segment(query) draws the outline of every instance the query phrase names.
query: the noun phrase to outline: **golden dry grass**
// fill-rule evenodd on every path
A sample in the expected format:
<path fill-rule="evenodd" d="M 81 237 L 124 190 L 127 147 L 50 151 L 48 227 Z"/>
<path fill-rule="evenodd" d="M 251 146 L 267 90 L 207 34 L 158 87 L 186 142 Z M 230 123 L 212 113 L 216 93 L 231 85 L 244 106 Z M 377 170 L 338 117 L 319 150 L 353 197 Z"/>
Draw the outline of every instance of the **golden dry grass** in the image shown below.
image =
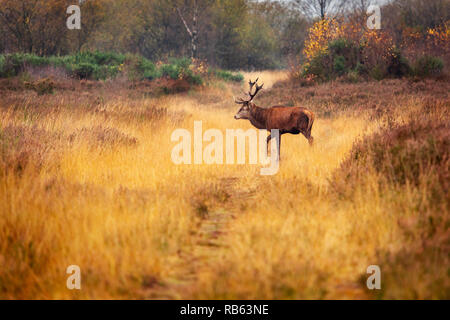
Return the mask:
<path fill-rule="evenodd" d="M 244 77 L 246 83 L 249 79 L 253 81 L 258 78 L 264 82 L 264 88 L 268 89 L 272 87 L 276 82 L 286 80 L 289 76 L 289 74 L 284 70 L 281 70 L 277 71 L 259 71 L 249 72 L 243 71 L 241 72 Z"/>
<path fill-rule="evenodd" d="M 374 298 L 441 298 L 448 295 L 447 259 L 439 258 L 429 264 L 433 272 L 423 270 L 420 258 L 414 260 L 420 273 L 414 278 L 402 272 L 383 283 L 383 291 L 374 295 L 365 289 L 366 267 L 378 263 L 382 269 L 395 269 L 396 265 L 379 253 L 396 255 L 418 242 L 405 234 L 401 222 L 418 217 L 417 198 L 428 197 L 429 191 L 425 185 L 381 188 L 379 174 L 370 170 L 348 199 L 332 192 L 332 178 L 358 139 L 379 129 L 381 123 L 364 112 L 342 114 L 336 117 L 319 117 L 314 124 L 315 147 L 310 148 L 304 136 L 283 136 L 281 169 L 276 176 L 259 176 L 259 165 L 174 165 L 170 157 L 174 143 L 169 140 L 175 128 L 192 129 L 194 120 L 202 120 L 204 129 L 251 128 L 249 123 L 232 119 L 237 107 L 230 101 L 238 89 L 228 86 L 223 88 L 206 88 L 183 95 L 135 100 L 124 97 L 94 103 L 94 96 L 77 97 L 76 107 L 64 91 L 38 101 L 32 93 L 19 93 L 2 103 L 0 124 L 2 144 L 10 143 L 4 150 L 0 193 L 0 298 L 13 299 L 185 298 L 220 299 L 226 298 L 259 299 Z M 79 264 L 82 275 L 82 290 L 66 289 L 66 267 Z M 268 86 L 285 76 L 280 72 L 270 74 L 266 72 L 259 76 Z M 5 140 L 12 128 L 28 129 L 27 137 Z M 399 114 L 405 115 L 412 104 L 407 98 L 399 101 Z M 10 141 L 27 141 L 31 149 L 21 149 Z M 442 286 L 431 287 L 437 281 L 443 281 Z M 20 167 L 15 166 L 20 159 L 26 163 Z"/>

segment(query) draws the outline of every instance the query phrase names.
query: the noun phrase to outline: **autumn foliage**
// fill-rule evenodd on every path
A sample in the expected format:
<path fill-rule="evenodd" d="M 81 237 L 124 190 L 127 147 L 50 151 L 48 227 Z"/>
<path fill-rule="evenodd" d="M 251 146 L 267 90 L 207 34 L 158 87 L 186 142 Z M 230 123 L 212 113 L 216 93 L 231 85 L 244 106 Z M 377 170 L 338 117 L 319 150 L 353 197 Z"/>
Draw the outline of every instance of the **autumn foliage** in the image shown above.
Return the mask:
<path fill-rule="evenodd" d="M 405 35 L 402 42 L 397 43 L 389 30 L 368 29 L 357 21 L 350 19 L 323 19 L 314 23 L 310 29 L 303 51 L 304 62 L 293 70 L 294 78 L 329 80 L 342 76 L 351 81 L 356 81 L 362 78 L 373 78 L 378 80 L 388 77 L 399 77 L 413 75 L 422 75 L 439 74 L 443 68 L 443 64 L 440 59 L 433 56 L 444 57 L 448 56 L 449 31 L 448 24 L 432 29 L 428 29 L 425 34 L 404 30 Z M 434 71 L 422 70 L 431 64 Z M 424 64 L 416 63 L 425 59 L 432 62 Z"/>

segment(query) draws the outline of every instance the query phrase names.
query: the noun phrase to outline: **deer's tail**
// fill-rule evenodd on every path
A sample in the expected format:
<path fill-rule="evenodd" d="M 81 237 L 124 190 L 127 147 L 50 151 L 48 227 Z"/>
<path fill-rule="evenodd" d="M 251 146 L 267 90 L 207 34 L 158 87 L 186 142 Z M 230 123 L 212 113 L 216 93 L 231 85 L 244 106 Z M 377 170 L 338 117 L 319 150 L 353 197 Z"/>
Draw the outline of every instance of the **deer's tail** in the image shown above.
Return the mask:
<path fill-rule="evenodd" d="M 308 110 L 307 112 L 308 120 L 307 132 L 309 136 L 311 133 L 312 125 L 313 125 L 315 117 L 314 113 Z"/>

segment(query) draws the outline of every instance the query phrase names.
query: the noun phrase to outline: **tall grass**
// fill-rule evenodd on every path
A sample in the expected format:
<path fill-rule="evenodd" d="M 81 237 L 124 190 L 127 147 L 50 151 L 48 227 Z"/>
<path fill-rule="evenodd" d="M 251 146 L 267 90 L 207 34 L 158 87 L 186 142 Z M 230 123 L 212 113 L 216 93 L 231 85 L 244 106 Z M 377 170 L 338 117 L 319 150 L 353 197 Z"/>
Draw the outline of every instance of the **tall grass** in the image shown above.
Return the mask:
<path fill-rule="evenodd" d="M 319 114 L 313 129 L 317 144 L 311 148 L 302 136 L 283 136 L 281 168 L 277 176 L 259 176 L 259 167 L 250 165 L 176 165 L 172 163 L 170 135 L 175 128 L 193 129 L 193 120 L 203 120 L 203 129 L 251 128 L 249 123 L 232 119 L 236 109 L 232 98 L 245 88 L 235 84 L 203 89 L 186 95 L 135 98 L 130 94 L 102 88 L 83 92 L 58 91 L 49 96 L 38 96 L 32 92 L 7 92 L 0 104 L 0 298 L 12 299 L 157 298 L 251 299 L 374 298 L 448 298 L 448 213 L 448 200 L 441 181 L 448 178 L 444 164 L 448 162 L 448 150 L 436 149 L 443 158 L 439 173 L 422 161 L 419 178 L 407 176 L 400 185 L 386 178 L 392 175 L 379 164 L 388 164 L 381 154 L 373 155 L 365 149 L 377 143 L 376 137 L 393 121 L 407 126 L 418 113 L 430 121 L 448 121 L 448 98 L 441 91 L 429 92 L 442 100 L 427 100 L 420 91 L 404 91 L 395 96 L 390 93 L 391 84 L 376 83 L 377 90 L 388 93 L 396 108 L 378 112 L 376 108 L 349 110 L 342 101 L 347 89 L 362 95 L 368 89 L 363 85 L 337 88 L 332 101 L 327 98 L 328 87 L 319 87 L 316 94 L 303 102 Z M 373 264 L 381 265 L 383 290 L 373 293 L 365 288 L 366 268 Z M 286 90 L 280 86 L 259 97 L 263 106 L 288 91 L 291 96 L 284 99 L 300 101 L 311 89 Z M 66 268 L 73 264 L 81 266 L 82 290 L 66 289 Z M 261 82 L 273 83 L 283 75 L 263 73 Z M 371 156 L 363 163 L 354 158 L 358 151 Z M 438 139 L 449 142 L 446 126 Z M 407 146 L 423 143 L 411 136 Z M 364 101 L 362 96 L 351 101 L 356 105 Z M 411 157 L 421 156 L 416 150 Z M 436 195 L 433 188 L 441 186 Z"/>

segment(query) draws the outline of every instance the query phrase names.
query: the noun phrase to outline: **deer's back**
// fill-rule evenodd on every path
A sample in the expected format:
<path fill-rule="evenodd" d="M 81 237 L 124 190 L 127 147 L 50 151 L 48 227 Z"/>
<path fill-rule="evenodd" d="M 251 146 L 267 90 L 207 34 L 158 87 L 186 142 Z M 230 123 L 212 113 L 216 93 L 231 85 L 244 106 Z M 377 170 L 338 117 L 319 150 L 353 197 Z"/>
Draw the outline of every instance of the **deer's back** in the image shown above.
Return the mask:
<path fill-rule="evenodd" d="M 306 128 L 310 117 L 313 117 L 312 112 L 305 108 L 301 107 L 274 106 L 267 109 L 267 123 L 268 129 L 281 129 L 288 130 L 297 129 L 301 130 Z"/>

